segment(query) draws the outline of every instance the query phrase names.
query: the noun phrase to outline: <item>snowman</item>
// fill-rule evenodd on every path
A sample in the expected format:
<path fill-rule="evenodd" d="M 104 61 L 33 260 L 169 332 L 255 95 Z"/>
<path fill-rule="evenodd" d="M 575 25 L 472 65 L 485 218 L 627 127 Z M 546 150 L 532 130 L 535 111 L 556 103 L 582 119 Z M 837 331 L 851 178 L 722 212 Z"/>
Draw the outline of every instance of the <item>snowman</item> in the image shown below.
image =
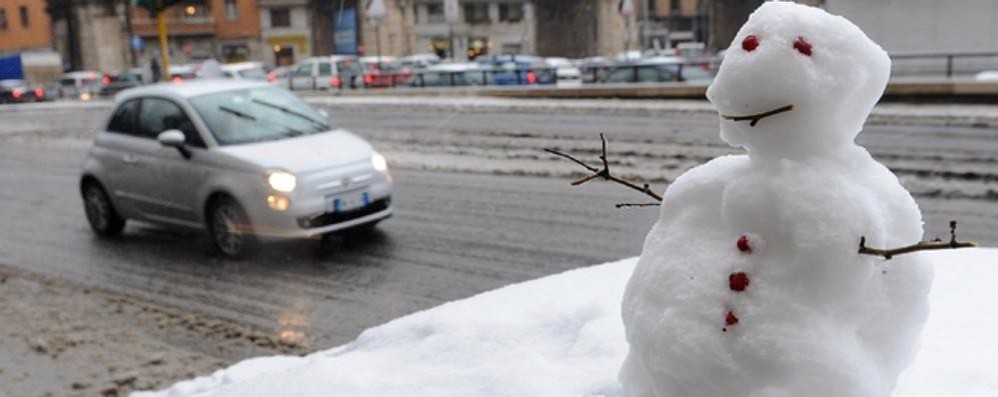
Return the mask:
<path fill-rule="evenodd" d="M 916 203 L 891 172 L 853 142 L 885 88 L 891 67 L 887 54 L 850 21 L 819 9 L 787 2 L 767 2 L 754 12 L 736 35 L 706 96 L 721 113 L 720 135 L 730 145 L 745 148 L 748 154 L 718 157 L 681 175 L 664 193 L 660 219 L 647 236 L 641 257 L 627 286 L 622 303 L 623 318 L 630 349 L 619 375 L 626 396 L 889 396 L 901 371 L 911 363 L 927 313 L 927 297 L 932 276 L 930 264 L 917 253 L 888 260 L 856 253 L 862 235 L 870 246 L 899 246 L 922 239 L 922 218 Z"/>

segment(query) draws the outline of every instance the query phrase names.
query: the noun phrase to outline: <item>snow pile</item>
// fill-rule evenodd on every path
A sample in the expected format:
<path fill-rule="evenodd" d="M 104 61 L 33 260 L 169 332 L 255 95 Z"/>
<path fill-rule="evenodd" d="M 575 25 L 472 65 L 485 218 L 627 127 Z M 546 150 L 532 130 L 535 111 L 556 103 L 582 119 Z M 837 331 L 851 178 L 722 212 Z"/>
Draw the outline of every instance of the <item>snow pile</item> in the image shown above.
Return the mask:
<path fill-rule="evenodd" d="M 769 2 L 752 14 L 729 49 L 707 96 L 722 114 L 721 136 L 729 145 L 746 147 L 748 155 L 719 157 L 680 176 L 665 192 L 660 219 L 648 235 L 640 261 L 624 295 L 623 316 L 630 353 L 620 373 L 625 396 L 889 396 L 898 376 L 910 364 L 927 311 L 927 297 L 933 273 L 923 255 L 902 256 L 888 262 L 856 252 L 862 235 L 871 247 L 899 247 L 922 240 L 922 216 L 915 202 L 891 172 L 852 142 L 889 79 L 889 60 L 885 52 L 848 21 L 815 8 L 784 2 Z"/>
<path fill-rule="evenodd" d="M 351 344 L 305 357 L 275 357 L 251 359 L 204 377 L 182 382 L 160 392 L 133 393 L 133 397 L 226 396 L 254 397 L 259 396 L 556 396 L 619 395 L 617 371 L 627 351 L 620 319 L 620 297 L 637 259 L 590 267 L 507 287 L 417 313 L 368 330 Z M 932 310 L 923 334 L 923 344 L 914 364 L 901 376 L 894 397 L 931 397 L 942 396 L 981 397 L 998 395 L 998 344 L 992 336 L 998 334 L 998 317 L 994 316 L 994 302 L 998 302 L 998 289 L 993 288 L 993 280 L 998 279 L 998 250 L 970 249 L 966 250 L 920 253 L 935 262 L 937 271 L 930 299 Z"/>

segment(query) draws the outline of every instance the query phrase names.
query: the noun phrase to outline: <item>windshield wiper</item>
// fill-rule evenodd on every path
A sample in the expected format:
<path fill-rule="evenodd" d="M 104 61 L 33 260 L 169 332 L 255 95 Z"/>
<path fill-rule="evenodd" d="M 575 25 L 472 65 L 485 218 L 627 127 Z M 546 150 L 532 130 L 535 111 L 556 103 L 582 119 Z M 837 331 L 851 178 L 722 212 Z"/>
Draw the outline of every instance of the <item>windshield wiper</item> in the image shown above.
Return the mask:
<path fill-rule="evenodd" d="M 262 120 L 268 123 L 278 126 L 286 130 L 282 133 L 288 137 L 296 137 L 306 134 L 302 131 L 280 123 L 269 120 Z M 222 105 L 217 108 L 222 111 L 244 119 L 256 122 L 259 121 L 256 117 Z"/>
<path fill-rule="evenodd" d="M 329 127 L 325 122 L 315 119 L 305 114 L 288 108 L 280 105 L 275 104 L 265 101 L 257 99 L 252 99 L 251 101 L 258 104 L 278 110 L 283 112 L 300 118 L 310 122 L 317 126 L 321 127 L 323 129 L 328 129 Z"/>
<path fill-rule="evenodd" d="M 250 115 L 239 111 L 234 109 L 229 108 L 225 106 L 219 106 L 218 109 L 227 113 L 232 114 L 238 117 L 253 121 L 257 121 L 256 117 Z"/>

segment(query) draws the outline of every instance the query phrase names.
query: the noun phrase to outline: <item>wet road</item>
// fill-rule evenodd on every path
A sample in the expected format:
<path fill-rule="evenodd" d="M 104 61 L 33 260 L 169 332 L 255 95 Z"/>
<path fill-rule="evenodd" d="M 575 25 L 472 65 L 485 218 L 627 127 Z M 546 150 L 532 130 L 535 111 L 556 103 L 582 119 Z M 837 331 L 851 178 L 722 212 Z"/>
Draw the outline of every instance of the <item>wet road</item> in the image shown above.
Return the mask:
<path fill-rule="evenodd" d="M 0 132 L 0 220 L 0 263 L 9 265 L 252 326 L 319 349 L 350 341 L 363 329 L 412 312 L 502 286 L 580 266 L 637 255 L 644 235 L 658 214 L 652 209 L 616 210 L 609 204 L 642 199 L 619 187 L 600 183 L 571 189 L 565 181 L 575 168 L 537 150 L 543 147 L 556 147 L 594 157 L 599 131 L 610 135 L 613 167 L 622 174 L 657 181 L 657 189 L 687 169 L 720 154 L 733 152 L 717 139 L 716 117 L 692 116 L 667 120 L 639 117 L 443 113 L 397 110 L 343 111 L 327 108 L 335 122 L 368 138 L 392 160 L 398 182 L 395 198 L 396 212 L 370 239 L 334 240 L 322 247 L 317 241 L 279 241 L 268 244 L 259 257 L 241 263 L 213 257 L 202 233 L 131 224 L 121 239 L 95 239 L 86 225 L 76 187 L 78 168 L 91 133 L 79 126 L 94 126 L 105 112 L 85 111 L 4 114 Z M 961 219 L 961 236 L 991 245 L 998 243 L 998 130 L 983 128 L 952 128 L 882 125 L 869 127 L 859 140 L 896 172 L 915 194 L 926 216 L 928 235 L 944 235 L 946 220 Z"/>
<path fill-rule="evenodd" d="M 200 233 L 131 224 L 120 239 L 104 240 L 94 237 L 88 228 L 75 186 L 83 149 L 72 147 L 42 147 L 31 143 L 0 146 L 0 199 L 7 203 L 0 208 L 4 226 L 0 232 L 0 263 L 72 280 L 170 306 L 178 307 L 276 332 L 283 338 L 315 347 L 328 347 L 351 340 L 363 329 L 412 312 L 508 284 L 584 265 L 639 254 L 643 237 L 653 221 L 648 212 L 614 210 L 609 204 L 632 196 L 610 185 L 595 185 L 570 191 L 564 182 L 551 179 L 409 171 L 397 171 L 396 216 L 381 224 L 370 240 L 331 240 L 323 246 L 317 241 L 279 241 L 268 244 L 257 259 L 234 263 L 210 255 L 206 237 Z"/>

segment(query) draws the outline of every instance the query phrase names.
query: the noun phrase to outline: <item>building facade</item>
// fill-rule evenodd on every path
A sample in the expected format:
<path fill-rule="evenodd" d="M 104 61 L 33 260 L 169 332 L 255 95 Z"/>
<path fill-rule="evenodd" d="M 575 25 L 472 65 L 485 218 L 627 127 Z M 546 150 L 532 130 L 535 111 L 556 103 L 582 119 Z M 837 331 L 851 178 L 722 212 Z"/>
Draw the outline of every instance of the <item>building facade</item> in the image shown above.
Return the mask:
<path fill-rule="evenodd" d="M 313 55 L 310 23 L 311 18 L 308 0 L 259 0 L 259 15 L 261 38 L 264 48 L 262 61 L 271 66 L 280 66 L 291 65 L 303 58 Z"/>
<path fill-rule="evenodd" d="M 177 4 L 164 10 L 168 34 L 168 47 L 171 63 L 178 64 L 201 61 L 207 59 L 215 59 L 225 62 L 236 62 L 262 59 L 262 49 L 260 38 L 259 8 L 256 0 L 192 0 Z M 143 64 L 159 58 L 159 45 L 157 19 L 147 9 L 132 6 L 130 15 L 132 32 L 139 44 L 135 46 L 139 63 Z"/>
<path fill-rule="evenodd" d="M 52 42 L 50 28 L 50 20 L 46 10 L 44 2 L 21 0 L 0 0 L 0 53 L 9 53 L 50 48 Z"/>

